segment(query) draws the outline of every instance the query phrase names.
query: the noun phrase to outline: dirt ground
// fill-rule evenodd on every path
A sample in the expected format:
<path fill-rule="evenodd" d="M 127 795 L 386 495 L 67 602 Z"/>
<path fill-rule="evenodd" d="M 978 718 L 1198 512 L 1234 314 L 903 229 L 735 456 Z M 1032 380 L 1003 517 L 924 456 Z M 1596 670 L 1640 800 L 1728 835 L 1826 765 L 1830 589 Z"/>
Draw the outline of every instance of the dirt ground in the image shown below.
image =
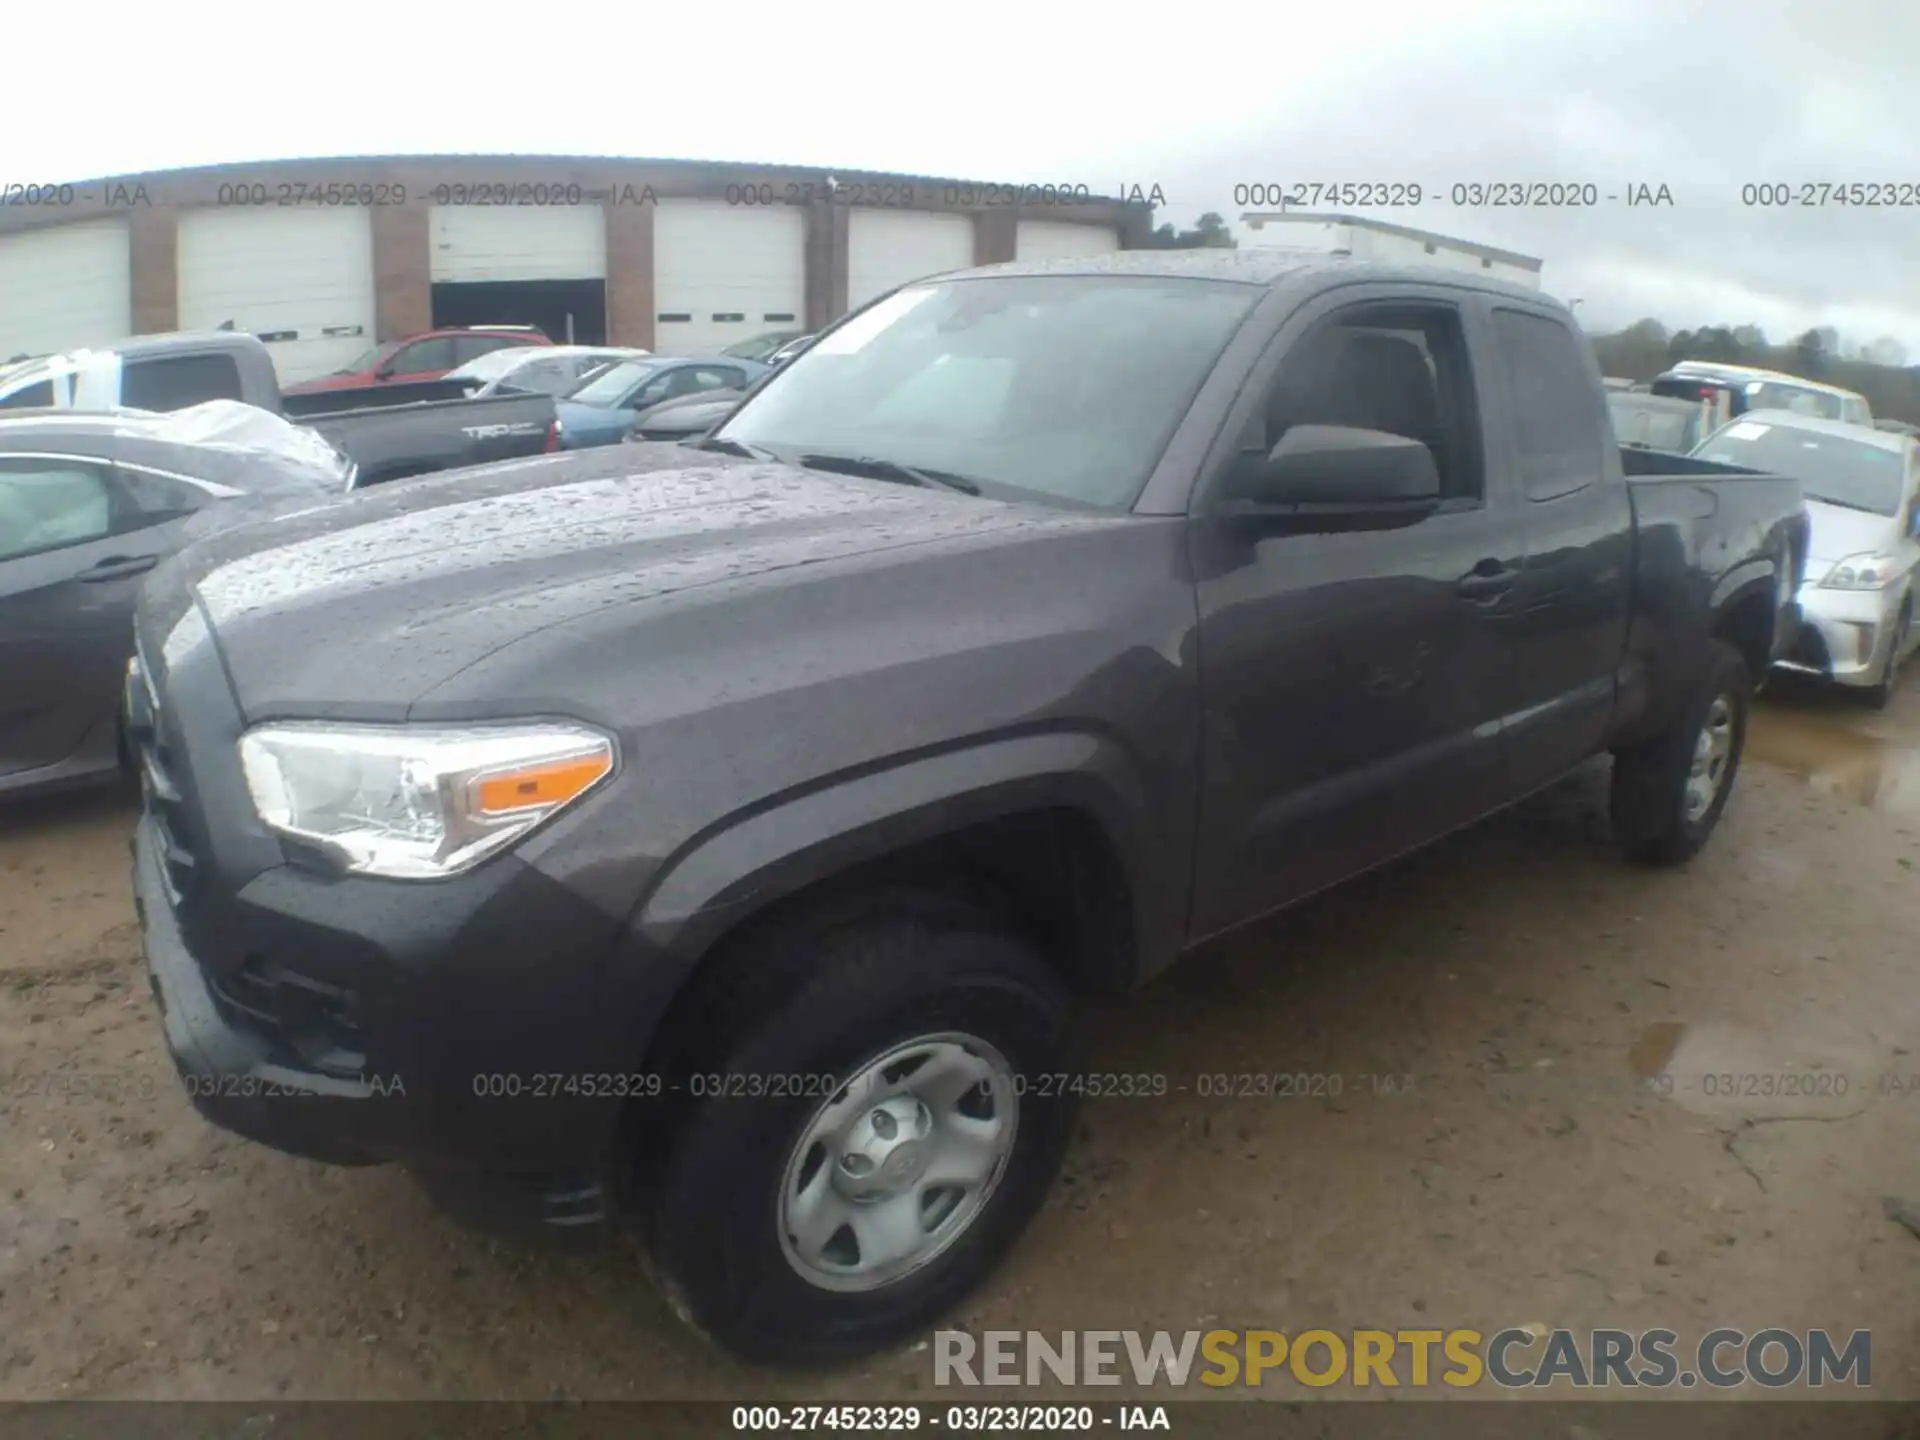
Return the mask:
<path fill-rule="evenodd" d="M 971 1328 L 1544 1327 L 1871 1329 L 1875 1396 L 1920 1398 L 1920 1240 L 1883 1215 L 1882 1197 L 1920 1194 L 1920 686 L 1878 716 L 1844 696 L 1794 689 L 1763 701 L 1736 799 L 1708 852 L 1680 873 L 1643 873 L 1619 862 L 1605 840 L 1603 768 L 1188 963 L 1097 1019 L 1098 1070 L 1168 1074 L 1167 1098 L 1090 1101 L 1068 1171 L 1017 1252 L 955 1319 Z M 142 974 L 126 876 L 126 803 L 96 796 L 0 814 L 0 1072 L 118 1076 L 119 1095 L 0 1094 L 0 1398 L 903 1398 L 931 1391 L 930 1354 L 913 1346 L 836 1375 L 779 1374 L 736 1365 L 681 1330 L 624 1251 L 584 1257 L 520 1251 L 444 1220 L 397 1170 L 330 1170 L 228 1137 L 195 1116 L 173 1075 Z M 1196 1077 L 1228 1071 L 1342 1075 L 1339 1099 L 1203 1098 Z M 1813 1071 L 1846 1076 L 1846 1092 L 1802 1100 L 1725 1100 L 1708 1075 Z M 1666 1097 L 1638 1081 L 1671 1075 Z"/>

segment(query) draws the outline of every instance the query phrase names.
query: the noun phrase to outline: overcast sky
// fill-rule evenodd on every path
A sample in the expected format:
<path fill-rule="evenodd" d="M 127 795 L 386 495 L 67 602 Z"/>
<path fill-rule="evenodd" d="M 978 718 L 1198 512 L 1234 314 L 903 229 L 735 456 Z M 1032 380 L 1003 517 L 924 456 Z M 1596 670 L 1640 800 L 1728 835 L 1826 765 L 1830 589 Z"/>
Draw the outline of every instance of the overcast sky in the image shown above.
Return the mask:
<path fill-rule="evenodd" d="M 831 3 L 490 8 L 351 3 L 277 10 L 216 0 L 177 0 L 165 6 L 94 0 L 79 49 L 62 8 L 19 4 L 7 20 L 12 54 L 6 89 L 15 124 L 0 139 L 0 183 L 79 179 L 182 166 L 308 155 L 474 152 L 635 155 L 836 166 L 1002 181 L 1160 187 L 1177 224 L 1212 209 L 1237 218 L 1236 183 L 1416 181 L 1442 198 L 1380 217 L 1541 256 L 1545 283 L 1597 331 L 1652 314 L 1675 327 L 1756 322 L 1778 341 L 1817 324 L 1862 341 L 1889 332 L 1920 358 L 1920 126 L 1913 123 L 1920 66 L 1920 7 L 1894 0 L 1756 0 L 1721 8 L 1652 0 L 1474 0 L 1206 7 L 975 0 L 963 7 Z M 1604 196 L 1640 182 L 1672 191 L 1671 209 L 1462 211 L 1444 199 L 1455 181 L 1592 181 Z M 1906 209 L 1745 208 L 1743 183 L 1906 182 Z"/>

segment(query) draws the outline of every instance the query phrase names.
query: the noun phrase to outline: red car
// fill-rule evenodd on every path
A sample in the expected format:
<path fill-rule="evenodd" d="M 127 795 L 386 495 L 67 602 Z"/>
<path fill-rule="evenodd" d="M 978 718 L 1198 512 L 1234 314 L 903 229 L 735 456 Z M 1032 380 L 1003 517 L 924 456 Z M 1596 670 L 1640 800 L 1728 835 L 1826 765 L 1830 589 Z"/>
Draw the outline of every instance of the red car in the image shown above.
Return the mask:
<path fill-rule="evenodd" d="M 375 346 L 342 370 L 286 387 L 284 393 L 300 394 L 381 384 L 434 380 L 482 355 L 507 347 L 548 346 L 554 342 L 534 326 L 497 325 L 442 328 Z"/>

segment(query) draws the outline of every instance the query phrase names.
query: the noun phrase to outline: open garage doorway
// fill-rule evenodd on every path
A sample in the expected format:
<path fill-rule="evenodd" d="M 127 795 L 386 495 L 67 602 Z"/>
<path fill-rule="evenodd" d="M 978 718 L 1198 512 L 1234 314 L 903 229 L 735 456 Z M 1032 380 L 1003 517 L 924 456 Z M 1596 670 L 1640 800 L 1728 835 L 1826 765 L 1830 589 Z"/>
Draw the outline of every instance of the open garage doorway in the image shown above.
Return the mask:
<path fill-rule="evenodd" d="M 555 343 L 606 344 L 606 287 L 603 279 L 433 283 L 431 287 L 432 324 L 436 326 L 535 325 Z"/>

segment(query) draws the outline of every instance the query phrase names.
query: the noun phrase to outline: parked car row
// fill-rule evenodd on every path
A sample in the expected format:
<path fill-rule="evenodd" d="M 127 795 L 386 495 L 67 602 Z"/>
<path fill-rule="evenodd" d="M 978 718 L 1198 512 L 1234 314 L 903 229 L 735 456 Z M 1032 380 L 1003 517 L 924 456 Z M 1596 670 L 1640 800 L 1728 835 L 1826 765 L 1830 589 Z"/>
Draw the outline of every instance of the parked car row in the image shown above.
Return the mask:
<path fill-rule="evenodd" d="M 438 379 L 489 354 L 509 348 L 549 347 L 553 342 L 536 327 L 525 325 L 497 325 L 480 327 L 455 327 L 438 329 L 377 345 L 340 370 L 286 388 L 286 394 L 307 394 L 377 385 L 418 383 Z"/>
<path fill-rule="evenodd" d="M 1622 382 L 1608 385 L 1607 403 L 1621 444 L 1791 475 L 1803 484 L 1810 529 L 1808 568 L 1799 578 L 1795 594 L 1803 622 L 1780 666 L 1857 690 L 1875 708 L 1888 705 L 1920 637 L 1915 621 L 1915 577 L 1920 568 L 1920 426 L 1872 416 L 1865 397 L 1800 377 L 1748 367 L 1683 361 L 1639 391 Z"/>
<path fill-rule="evenodd" d="M 134 337 L 111 346 L 43 357 L 0 372 L 0 413 L 40 407 L 102 411 L 127 409 L 166 413 L 213 399 L 238 400 L 314 429 L 357 463 L 359 485 L 543 452 L 558 447 L 553 398 L 532 392 L 506 391 L 475 398 L 467 384 L 440 379 L 372 388 L 282 392 L 267 348 L 251 335 L 218 331 Z"/>

